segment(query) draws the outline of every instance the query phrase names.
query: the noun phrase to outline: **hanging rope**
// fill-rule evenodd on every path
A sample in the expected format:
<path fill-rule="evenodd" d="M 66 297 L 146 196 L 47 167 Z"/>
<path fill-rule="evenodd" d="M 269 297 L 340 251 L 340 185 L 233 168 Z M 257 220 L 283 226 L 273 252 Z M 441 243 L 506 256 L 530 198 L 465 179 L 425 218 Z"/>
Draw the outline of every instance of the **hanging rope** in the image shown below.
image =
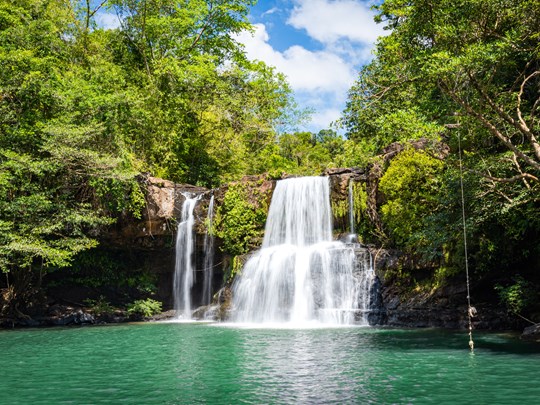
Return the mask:
<path fill-rule="evenodd" d="M 466 278 L 468 313 L 469 342 L 469 346 L 472 354 L 474 352 L 474 348 L 472 319 L 476 314 L 476 309 L 471 306 L 470 287 L 469 274 L 468 257 L 467 238 L 466 227 L 465 204 L 463 177 L 462 157 L 460 136 L 458 131 L 458 142 L 459 160 L 460 176 L 461 196 L 462 216 L 463 234 L 464 248 L 465 262 Z"/>

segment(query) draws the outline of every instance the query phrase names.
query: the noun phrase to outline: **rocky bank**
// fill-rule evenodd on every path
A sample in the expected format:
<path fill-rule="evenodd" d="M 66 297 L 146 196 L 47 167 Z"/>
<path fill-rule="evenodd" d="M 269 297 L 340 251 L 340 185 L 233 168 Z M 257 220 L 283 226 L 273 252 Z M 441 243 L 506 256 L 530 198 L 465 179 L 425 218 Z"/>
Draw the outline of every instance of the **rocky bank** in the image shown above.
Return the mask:
<path fill-rule="evenodd" d="M 217 208 L 221 205 L 231 184 L 212 190 L 185 184 L 179 184 L 147 175 L 141 175 L 139 179 L 145 190 L 146 206 L 140 219 L 123 215 L 102 237 L 101 248 L 129 263 L 131 273 L 150 274 L 156 286 L 151 296 L 162 303 L 165 311 L 172 309 L 172 280 L 174 269 L 174 246 L 177 221 L 188 192 L 202 196 L 195 209 L 196 253 L 196 268 L 202 268 L 202 249 L 206 227 L 206 220 L 209 202 L 213 194 Z M 427 327 L 464 328 L 467 324 L 466 285 L 464 277 L 456 277 L 445 284 L 431 288 L 413 288 L 395 275 L 407 268 L 407 260 L 400 252 L 369 246 L 379 283 L 378 290 L 380 309 L 372 319 L 372 323 L 400 327 Z M 96 315 L 83 304 L 84 299 L 101 296 L 113 302 L 123 304 L 122 300 L 114 300 L 122 294 L 130 299 L 143 295 L 114 287 L 97 289 L 83 286 L 55 286 L 54 282 L 49 285 L 46 310 L 40 314 L 19 323 L 28 326 L 81 324 L 133 320 L 120 310 L 105 316 Z M 348 202 L 350 182 L 362 184 L 368 197 L 366 218 L 377 222 L 374 206 L 382 200 L 376 189 L 376 172 L 356 168 L 329 169 L 323 174 L 330 177 L 332 205 L 334 209 L 335 232 L 337 236 L 346 235 L 348 230 L 348 213 L 343 209 Z M 474 327 L 480 329 L 510 329 L 523 327 L 522 323 L 510 316 L 494 302 L 482 299 L 486 294 L 480 294 L 482 301 L 472 301 L 478 313 L 474 320 Z M 217 319 L 224 316 L 230 293 L 222 284 L 231 270 L 231 257 L 221 251 L 218 237 L 214 272 L 216 281 L 213 287 L 214 292 L 220 291 L 215 297 L 215 305 L 224 307 L 215 311 Z M 265 176 L 250 176 L 233 184 L 245 189 L 252 204 L 269 203 L 276 181 Z M 195 304 L 200 301 L 200 277 L 194 288 Z M 432 269 L 414 269 L 411 273 L 421 277 Z M 482 285 L 473 285 L 472 296 L 481 289 Z M 529 332 L 531 336 L 537 336 L 537 328 Z M 266 201 L 261 202 L 261 195 Z"/>

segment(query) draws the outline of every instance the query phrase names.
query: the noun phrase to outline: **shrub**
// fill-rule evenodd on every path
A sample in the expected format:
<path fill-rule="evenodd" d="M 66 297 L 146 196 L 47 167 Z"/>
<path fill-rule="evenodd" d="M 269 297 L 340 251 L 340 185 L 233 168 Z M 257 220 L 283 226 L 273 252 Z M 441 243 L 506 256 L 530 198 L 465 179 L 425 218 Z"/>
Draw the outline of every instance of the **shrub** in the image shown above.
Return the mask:
<path fill-rule="evenodd" d="M 88 306 L 93 313 L 98 316 L 113 313 L 115 309 L 105 298 L 102 294 L 97 300 L 89 299 L 84 300 L 84 304 Z"/>
<path fill-rule="evenodd" d="M 141 315 L 145 317 L 149 317 L 159 313 L 162 311 L 162 303 L 158 301 L 149 298 L 142 300 L 137 300 L 127 306 L 127 311 L 129 315 Z"/>

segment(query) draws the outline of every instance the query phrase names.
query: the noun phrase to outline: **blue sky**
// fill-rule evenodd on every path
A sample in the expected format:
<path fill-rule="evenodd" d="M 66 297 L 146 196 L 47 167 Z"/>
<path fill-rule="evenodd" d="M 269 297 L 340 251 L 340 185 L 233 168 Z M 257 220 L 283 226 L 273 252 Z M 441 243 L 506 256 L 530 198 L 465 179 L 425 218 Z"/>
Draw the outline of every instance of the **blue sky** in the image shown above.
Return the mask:
<path fill-rule="evenodd" d="M 375 0 L 261 0 L 252 9 L 249 17 L 255 28 L 253 33 L 246 32 L 238 35 L 237 40 L 242 43 L 249 58 L 263 61 L 285 74 L 294 92 L 298 105 L 302 108 L 311 108 L 314 112 L 311 122 L 298 129 L 316 132 L 329 127 L 332 122 L 338 119 L 345 106 L 348 90 L 354 82 L 360 68 L 372 58 L 372 53 L 377 37 L 385 34 L 384 28 L 373 21 L 374 12 L 370 9 Z M 119 25 L 115 15 L 104 11 L 95 15 L 99 26 L 112 27 Z"/>
<path fill-rule="evenodd" d="M 237 39 L 244 44 L 247 55 L 251 58 L 261 60 L 273 66 L 286 75 L 300 106 L 314 109 L 312 120 L 304 129 L 316 132 L 327 127 L 339 117 L 345 105 L 348 90 L 356 79 L 359 69 L 372 58 L 372 53 L 377 37 L 385 34 L 384 28 L 373 21 L 374 13 L 370 8 L 374 1 L 351 0 L 260 0 L 250 13 L 250 20 L 255 26 L 255 32 L 241 34 Z"/>

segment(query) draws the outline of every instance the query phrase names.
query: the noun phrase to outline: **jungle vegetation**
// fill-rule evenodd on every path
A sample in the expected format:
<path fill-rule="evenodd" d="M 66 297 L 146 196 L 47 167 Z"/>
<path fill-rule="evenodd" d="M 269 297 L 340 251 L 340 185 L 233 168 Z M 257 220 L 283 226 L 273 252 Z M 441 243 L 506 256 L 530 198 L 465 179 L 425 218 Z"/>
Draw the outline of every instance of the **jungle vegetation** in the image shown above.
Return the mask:
<path fill-rule="evenodd" d="M 100 234 L 123 211 L 139 216 L 145 200 L 135 176 L 142 171 L 175 181 L 211 187 L 255 173 L 317 175 L 327 167 L 380 166 L 380 192 L 384 200 L 372 225 L 362 227 L 364 241 L 403 250 L 419 265 L 433 268 L 432 278 L 439 281 L 457 272 L 462 267 L 461 179 L 463 183 L 472 270 L 516 310 L 534 312 L 540 268 L 540 143 L 540 7 L 537 0 L 387 0 L 376 7 L 378 20 L 390 33 L 378 40 L 373 61 L 360 70 L 338 128 L 328 128 L 316 134 L 294 130 L 307 113 L 297 106 L 285 77 L 269 65 L 247 59 L 234 34 L 251 27 L 247 17 L 254 0 L 106 0 L 96 3 L 89 0 L 0 0 L 0 269 L 5 275 L 2 312 L 16 316 L 23 313 L 14 303 L 31 301 L 46 273 L 71 265 L 76 256 L 97 246 Z M 106 30 L 94 21 L 97 11 L 106 9 L 119 15 L 120 27 Z M 426 147 L 407 147 L 391 161 L 381 157 L 390 144 L 408 145 L 420 139 Z"/>

